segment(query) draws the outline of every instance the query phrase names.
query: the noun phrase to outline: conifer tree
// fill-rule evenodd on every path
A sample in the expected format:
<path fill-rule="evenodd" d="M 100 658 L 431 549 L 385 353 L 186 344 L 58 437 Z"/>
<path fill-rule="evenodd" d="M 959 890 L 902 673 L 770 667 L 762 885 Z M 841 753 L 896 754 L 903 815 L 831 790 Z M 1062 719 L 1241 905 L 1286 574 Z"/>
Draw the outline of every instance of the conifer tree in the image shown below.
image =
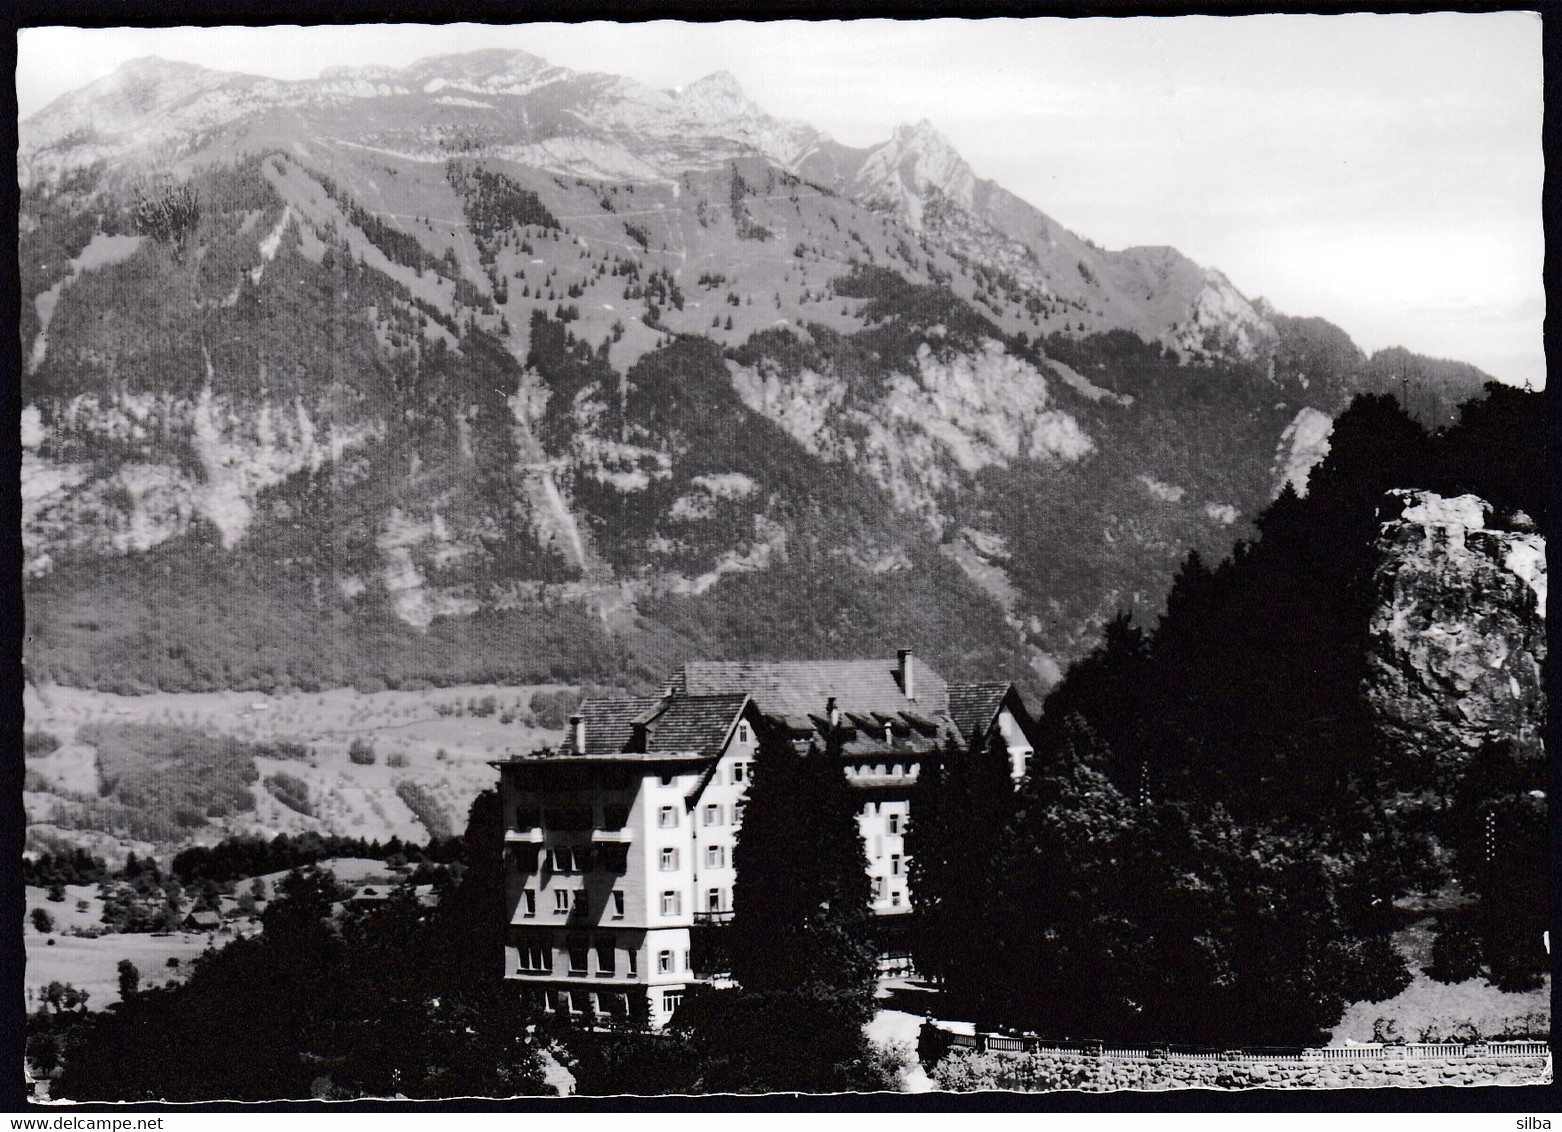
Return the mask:
<path fill-rule="evenodd" d="M 763 728 L 745 818 L 733 855 L 737 875 L 730 955 L 741 990 L 692 994 L 674 1021 L 690 1033 L 700 1066 L 699 1090 L 734 1091 L 880 1089 L 892 1085 L 862 1028 L 872 1014 L 876 960 L 870 934 L 869 884 L 852 792 L 845 778 L 838 733 L 799 754 L 784 731 Z"/>
<path fill-rule="evenodd" d="M 769 727 L 762 736 L 743 824 L 733 855 L 736 873 L 731 950 L 735 978 L 749 990 L 787 990 L 813 984 L 832 994 L 871 1003 L 874 956 L 866 937 L 869 921 L 869 883 L 850 788 L 845 779 L 837 740 L 833 736 L 824 750 L 813 744 L 801 755 L 782 731 Z"/>
<path fill-rule="evenodd" d="M 994 981 L 997 956 L 993 944 L 996 934 L 999 880 L 998 859 L 1005 829 L 1014 813 L 1014 795 L 1006 743 L 996 727 L 987 735 L 974 731 L 967 750 L 945 770 L 947 863 L 938 919 L 946 987 L 952 998 L 969 1010 L 987 1010 L 987 992 Z"/>
<path fill-rule="evenodd" d="M 950 764 L 960 757 L 959 745 L 948 736 L 941 751 L 922 759 L 920 772 L 912 794 L 904 840 L 914 919 L 912 957 L 921 976 L 941 981 L 947 973 L 949 958 L 945 952 L 944 896 L 950 884 L 950 848 L 959 818 L 957 809 L 949 805 L 948 780 Z"/>

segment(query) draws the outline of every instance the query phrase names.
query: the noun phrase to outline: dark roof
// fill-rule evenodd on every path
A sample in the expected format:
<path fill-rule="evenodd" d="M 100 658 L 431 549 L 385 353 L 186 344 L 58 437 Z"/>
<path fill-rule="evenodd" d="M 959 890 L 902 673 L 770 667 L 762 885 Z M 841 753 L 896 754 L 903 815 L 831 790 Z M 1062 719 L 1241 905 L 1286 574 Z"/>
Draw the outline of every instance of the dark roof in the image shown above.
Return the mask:
<path fill-rule="evenodd" d="M 947 687 L 942 677 L 924 662 L 913 657 L 913 700 L 905 697 L 900 684 L 897 658 L 869 660 L 752 662 L 740 661 L 692 661 L 672 675 L 669 683 L 674 691 L 691 696 L 747 692 L 765 714 L 803 718 L 824 711 L 831 696 L 843 712 L 896 714 L 906 709 L 930 716 L 944 713 L 948 706 Z"/>
<path fill-rule="evenodd" d="M 949 713 L 964 740 L 969 741 L 973 731 L 979 731 L 984 735 L 995 719 L 1012 685 L 1007 683 L 975 683 L 971 684 L 953 684 L 948 686 Z"/>
<path fill-rule="evenodd" d="M 716 756 L 749 698 L 742 692 L 718 695 L 586 700 L 580 710 L 586 730 L 586 747 L 583 755 L 600 756 L 632 752 L 651 754 L 666 753 L 690 753 L 705 756 Z M 644 745 L 635 743 L 636 723 L 644 724 Z"/>
<path fill-rule="evenodd" d="M 718 754 L 723 743 L 749 698 L 747 694 L 740 693 L 692 697 L 675 697 L 668 702 L 666 708 L 648 725 L 646 750 L 651 751 L 696 751 L 711 755 Z"/>
<path fill-rule="evenodd" d="M 610 699 L 586 699 L 579 708 L 585 727 L 586 746 L 584 751 L 573 751 L 574 735 L 566 735 L 565 749 L 575 754 L 598 755 L 618 753 L 628 750 L 633 730 L 632 723 L 662 703 L 660 696 Z"/>

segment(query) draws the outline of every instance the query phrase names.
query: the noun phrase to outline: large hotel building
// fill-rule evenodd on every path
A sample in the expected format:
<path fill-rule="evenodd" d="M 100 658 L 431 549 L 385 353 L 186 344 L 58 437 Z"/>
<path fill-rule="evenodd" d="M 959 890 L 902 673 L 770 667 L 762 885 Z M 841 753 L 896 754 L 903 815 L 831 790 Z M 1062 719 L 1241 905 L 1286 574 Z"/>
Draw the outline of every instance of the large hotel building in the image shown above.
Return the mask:
<path fill-rule="evenodd" d="M 842 772 L 860 797 L 859 821 L 883 950 L 892 956 L 911 906 L 903 839 L 911 793 L 923 763 L 954 741 L 964 748 L 973 738 L 1003 737 L 1016 779 L 1025 772 L 1030 718 L 1013 686 L 1005 683 L 949 684 L 907 649 L 891 660 L 788 662 L 693 662 L 675 672 L 657 697 L 585 700 L 560 748 L 497 761 L 505 826 L 507 908 L 506 976 L 529 984 L 547 1009 L 612 1016 L 660 1025 L 672 1016 L 688 986 L 721 978 L 720 926 L 733 915 L 733 853 L 761 728 L 780 727 L 799 745 L 823 742 L 832 725 L 843 732 Z"/>

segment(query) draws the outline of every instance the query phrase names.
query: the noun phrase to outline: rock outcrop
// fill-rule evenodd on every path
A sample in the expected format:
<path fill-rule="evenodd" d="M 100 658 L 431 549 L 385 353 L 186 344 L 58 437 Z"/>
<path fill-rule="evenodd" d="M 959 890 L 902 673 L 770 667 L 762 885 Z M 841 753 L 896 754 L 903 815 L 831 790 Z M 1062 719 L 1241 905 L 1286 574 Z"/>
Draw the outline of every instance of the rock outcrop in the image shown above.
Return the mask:
<path fill-rule="evenodd" d="M 1368 695 L 1386 731 L 1407 751 L 1453 768 L 1487 743 L 1515 740 L 1528 752 L 1541 754 L 1546 710 L 1543 671 L 1547 647 L 1545 617 L 1546 580 L 1545 539 L 1521 513 L 1494 525 L 1491 506 L 1474 495 L 1445 498 L 1425 490 L 1388 493 L 1399 513 L 1382 524 L 1378 541 L 1383 558 L 1376 577 L 1381 601 L 1371 624 L 1373 647 Z"/>

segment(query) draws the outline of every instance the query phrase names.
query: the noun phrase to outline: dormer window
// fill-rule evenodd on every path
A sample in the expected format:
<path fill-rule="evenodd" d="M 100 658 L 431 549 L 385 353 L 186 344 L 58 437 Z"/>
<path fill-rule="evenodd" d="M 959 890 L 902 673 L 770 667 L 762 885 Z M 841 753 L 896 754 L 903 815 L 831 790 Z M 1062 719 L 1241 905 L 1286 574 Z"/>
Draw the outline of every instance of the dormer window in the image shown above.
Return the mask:
<path fill-rule="evenodd" d="M 745 720 L 739 722 L 737 730 L 737 738 L 740 743 L 746 744 L 752 742 L 752 731 L 749 723 Z"/>

